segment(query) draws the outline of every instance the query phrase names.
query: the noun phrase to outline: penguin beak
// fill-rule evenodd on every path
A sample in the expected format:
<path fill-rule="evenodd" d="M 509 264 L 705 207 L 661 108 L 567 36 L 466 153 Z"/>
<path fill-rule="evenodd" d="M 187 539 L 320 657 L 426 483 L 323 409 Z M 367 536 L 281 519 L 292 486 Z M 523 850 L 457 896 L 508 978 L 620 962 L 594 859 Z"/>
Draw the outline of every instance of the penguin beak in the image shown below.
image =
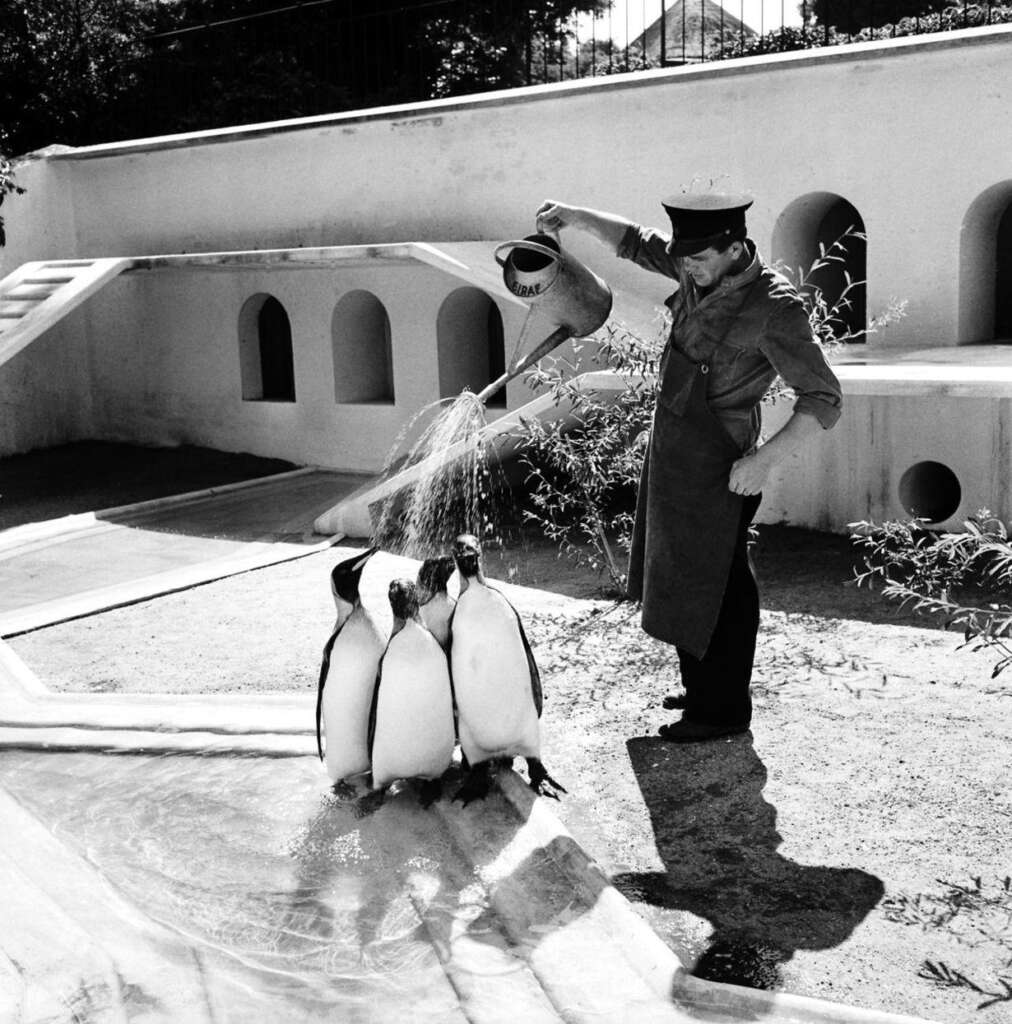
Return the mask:
<path fill-rule="evenodd" d="M 351 572 L 360 572 L 364 567 L 367 561 L 379 550 L 379 546 L 372 546 L 367 550 L 356 560 L 351 568 Z"/>

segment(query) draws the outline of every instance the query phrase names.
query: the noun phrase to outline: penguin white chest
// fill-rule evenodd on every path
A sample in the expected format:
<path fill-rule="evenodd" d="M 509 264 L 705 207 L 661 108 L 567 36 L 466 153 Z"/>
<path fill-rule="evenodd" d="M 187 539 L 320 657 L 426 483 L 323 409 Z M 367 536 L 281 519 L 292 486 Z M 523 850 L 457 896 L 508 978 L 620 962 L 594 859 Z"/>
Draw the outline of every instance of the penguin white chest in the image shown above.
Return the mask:
<path fill-rule="evenodd" d="M 382 661 L 376 708 L 372 753 L 373 785 L 382 786 L 400 778 L 438 778 L 450 765 L 455 741 L 452 698 L 448 663 L 444 652 L 433 636 L 417 622 L 409 621 L 391 640 Z"/>
<path fill-rule="evenodd" d="M 455 607 L 455 601 L 444 593 L 438 593 L 420 608 L 420 616 L 423 623 L 445 650 L 449 637 L 449 623 Z"/>
<path fill-rule="evenodd" d="M 539 756 L 539 726 L 533 692 L 531 670 L 516 613 L 503 596 L 491 588 L 472 585 L 459 597 L 452 625 L 451 652 L 453 679 L 458 708 L 461 746 L 471 764 L 496 756 L 516 754 Z"/>
<path fill-rule="evenodd" d="M 321 716 L 326 743 L 325 760 L 328 775 L 333 782 L 366 771 L 369 767 L 368 744 L 368 722 L 378 665 L 385 647 L 385 639 L 371 617 L 362 610 L 358 610 L 349 617 L 335 640 L 322 699 Z"/>

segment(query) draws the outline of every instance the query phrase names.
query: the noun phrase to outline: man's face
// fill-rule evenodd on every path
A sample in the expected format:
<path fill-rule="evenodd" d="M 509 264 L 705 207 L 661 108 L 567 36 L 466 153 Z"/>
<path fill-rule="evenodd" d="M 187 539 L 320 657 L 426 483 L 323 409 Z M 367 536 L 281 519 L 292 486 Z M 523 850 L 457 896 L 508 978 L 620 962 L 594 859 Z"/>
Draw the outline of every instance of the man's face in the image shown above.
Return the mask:
<path fill-rule="evenodd" d="M 733 243 L 729 248 L 721 252 L 712 247 L 682 258 L 684 268 L 697 287 L 708 288 L 718 283 L 731 271 L 741 254 L 741 243 Z"/>

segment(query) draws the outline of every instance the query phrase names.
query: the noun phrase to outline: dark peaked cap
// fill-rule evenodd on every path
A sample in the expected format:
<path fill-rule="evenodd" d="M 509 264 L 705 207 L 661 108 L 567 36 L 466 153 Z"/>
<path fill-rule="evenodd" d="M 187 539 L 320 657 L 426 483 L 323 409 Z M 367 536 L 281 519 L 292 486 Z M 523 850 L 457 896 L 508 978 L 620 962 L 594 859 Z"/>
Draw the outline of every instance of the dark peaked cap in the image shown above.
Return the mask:
<path fill-rule="evenodd" d="M 741 194 L 713 193 L 682 193 L 665 198 L 662 203 L 672 223 L 672 255 L 684 256 L 699 252 L 723 240 L 743 240 L 746 236 L 745 212 L 753 203 L 752 197 Z"/>

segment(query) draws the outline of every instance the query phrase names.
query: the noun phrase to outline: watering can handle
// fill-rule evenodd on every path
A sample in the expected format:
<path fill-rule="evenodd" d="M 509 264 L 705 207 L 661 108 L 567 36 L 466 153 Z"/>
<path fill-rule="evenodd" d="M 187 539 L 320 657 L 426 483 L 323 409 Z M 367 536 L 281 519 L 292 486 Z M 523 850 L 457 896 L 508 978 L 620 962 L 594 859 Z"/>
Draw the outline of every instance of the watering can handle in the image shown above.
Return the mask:
<path fill-rule="evenodd" d="M 497 247 L 494 254 L 497 263 L 501 266 L 505 266 L 506 258 L 500 255 L 506 250 L 518 247 L 523 247 L 549 257 L 557 261 L 561 261 L 561 254 L 550 247 L 538 243 L 522 240 L 517 240 L 504 243 Z"/>

